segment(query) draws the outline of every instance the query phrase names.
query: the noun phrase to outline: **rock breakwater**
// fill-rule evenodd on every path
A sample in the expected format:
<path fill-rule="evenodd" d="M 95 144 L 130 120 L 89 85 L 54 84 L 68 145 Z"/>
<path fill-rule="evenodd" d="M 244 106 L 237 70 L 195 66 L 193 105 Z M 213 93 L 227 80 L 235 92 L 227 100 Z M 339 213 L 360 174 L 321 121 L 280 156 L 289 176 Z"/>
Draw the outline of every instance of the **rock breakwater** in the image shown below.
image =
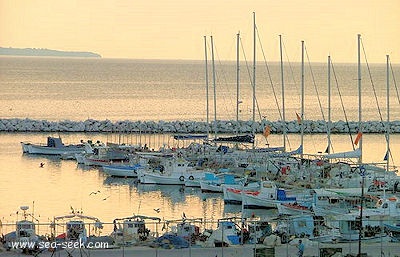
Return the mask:
<path fill-rule="evenodd" d="M 281 134 L 285 126 L 288 133 L 300 133 L 300 125 L 295 121 L 272 121 L 264 120 L 256 122 L 250 121 L 219 121 L 208 124 L 206 122 L 194 121 L 131 121 L 127 120 L 123 121 L 97 120 L 90 119 L 83 121 L 72 121 L 68 120 L 58 121 L 54 121 L 27 119 L 0 119 L 0 131 L 5 132 L 114 132 L 125 133 L 132 132 L 155 133 L 204 133 L 215 130 L 220 133 L 249 133 L 253 132 L 258 133 L 262 133 L 268 124 L 271 128 L 271 133 Z M 356 133 L 358 129 L 358 122 L 332 121 L 331 131 L 333 134 L 350 133 Z M 304 120 L 304 133 L 326 133 L 327 129 L 327 122 L 320 120 L 316 121 Z M 363 133 L 386 133 L 386 124 L 379 121 L 362 121 Z M 400 121 L 390 121 L 390 133 L 400 133 Z"/>

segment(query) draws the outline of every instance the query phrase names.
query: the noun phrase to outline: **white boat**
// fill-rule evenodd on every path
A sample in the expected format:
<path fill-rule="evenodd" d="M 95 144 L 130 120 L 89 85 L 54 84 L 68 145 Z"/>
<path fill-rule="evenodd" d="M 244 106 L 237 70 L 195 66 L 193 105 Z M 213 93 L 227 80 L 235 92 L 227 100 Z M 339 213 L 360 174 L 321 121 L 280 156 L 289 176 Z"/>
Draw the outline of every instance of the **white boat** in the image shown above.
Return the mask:
<path fill-rule="evenodd" d="M 138 178 L 141 184 L 153 184 L 176 185 L 185 185 L 185 180 L 190 180 L 194 181 L 199 180 L 204 176 L 204 171 L 189 167 L 189 162 L 182 158 L 170 158 L 166 159 L 162 159 L 160 165 L 155 167 L 149 166 L 143 169 L 138 170 Z"/>
<path fill-rule="evenodd" d="M 134 215 L 134 216 L 123 218 L 118 218 L 113 221 L 114 229 L 111 235 L 117 245 L 126 245 L 137 244 L 144 241 L 153 240 L 159 235 L 151 233 L 150 229 L 146 227 L 146 220 L 150 220 L 160 224 L 161 219 L 156 217 L 151 217 L 139 215 Z"/>
<path fill-rule="evenodd" d="M 21 210 L 23 211 L 23 215 L 24 219 L 16 222 L 16 230 L 4 236 L 4 245 L 8 250 L 14 247 L 13 243 L 20 243 L 19 250 L 21 250 L 25 253 L 29 253 L 30 254 L 38 250 L 39 237 L 36 233 L 36 226 L 34 222 L 27 220 L 28 216 L 33 216 L 26 213 L 29 208 L 28 206 L 21 206 Z M 33 244 L 27 244 L 31 242 Z M 21 244 L 25 244 L 24 246 Z"/>
<path fill-rule="evenodd" d="M 52 155 L 58 155 L 69 154 L 80 153 L 84 152 L 84 144 L 64 145 L 63 143 L 61 139 L 61 138 L 52 137 L 48 137 L 47 140 L 47 144 L 35 144 L 28 142 L 21 142 L 23 153 L 33 154 Z"/>
<path fill-rule="evenodd" d="M 88 243 L 90 239 L 93 240 L 96 238 L 102 238 L 106 241 L 111 241 L 106 237 L 100 237 L 101 231 L 103 227 L 102 223 L 98 218 L 81 214 L 72 210 L 72 214 L 61 216 L 54 217 L 53 223 L 51 225 L 53 229 L 53 234 L 56 235 L 56 241 L 64 241 L 62 242 L 71 241 L 78 241 L 84 244 Z M 66 220 L 65 226 L 65 230 L 61 233 L 58 232 L 57 229 L 60 224 L 60 221 L 64 221 L 62 220 Z M 86 222 L 88 219 L 91 223 L 93 230 L 88 230 L 86 227 Z"/>
<path fill-rule="evenodd" d="M 223 188 L 224 200 L 225 204 L 242 204 L 242 194 L 257 194 L 259 189 L 259 187 L 255 189 L 255 188 L 250 189 L 245 186 L 245 187 L 239 189 L 237 188 L 233 188 L 225 186 Z"/>
<path fill-rule="evenodd" d="M 223 193 L 223 187 L 236 188 L 243 188 L 245 185 L 249 189 L 253 188 L 258 189 L 260 184 L 257 182 L 248 183 L 247 177 L 239 176 L 234 174 L 226 173 L 217 174 L 206 172 L 204 178 L 200 180 L 201 191 L 204 192 Z"/>
<path fill-rule="evenodd" d="M 137 170 L 144 167 L 139 164 L 134 164 L 136 165 L 104 165 L 103 164 L 102 169 L 107 175 L 115 177 L 138 177 Z"/>
<path fill-rule="evenodd" d="M 281 203 L 277 205 L 278 213 L 280 215 L 313 215 L 313 209 L 311 205 L 309 204 L 299 203 L 296 202 L 292 203 Z"/>
<path fill-rule="evenodd" d="M 271 181 L 261 181 L 260 190 L 255 192 L 251 194 L 242 194 L 242 198 L 243 204 L 245 208 L 275 208 L 276 210 L 278 204 L 283 203 L 293 203 L 297 201 L 296 197 L 290 197 L 286 195 L 286 190 L 276 187 L 275 183 Z"/>
<path fill-rule="evenodd" d="M 218 220 L 218 226 L 215 230 L 209 231 L 205 231 L 204 234 L 208 236 L 205 242 L 205 246 L 209 247 L 213 247 L 235 245 L 240 245 L 241 239 L 242 229 L 234 222 L 228 218 L 226 219 L 222 219 Z M 242 233 L 248 235 L 248 231 Z"/>

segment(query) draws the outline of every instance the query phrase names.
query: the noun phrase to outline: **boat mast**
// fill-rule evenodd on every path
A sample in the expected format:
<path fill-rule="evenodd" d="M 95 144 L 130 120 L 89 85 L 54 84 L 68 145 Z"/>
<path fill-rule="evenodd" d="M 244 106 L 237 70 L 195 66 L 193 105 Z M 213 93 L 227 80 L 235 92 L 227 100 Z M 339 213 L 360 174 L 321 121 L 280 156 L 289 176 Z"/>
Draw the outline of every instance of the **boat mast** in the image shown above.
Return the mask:
<path fill-rule="evenodd" d="M 217 136 L 217 109 L 216 102 L 217 104 L 216 97 L 216 80 L 215 69 L 214 52 L 213 40 L 213 36 L 210 36 L 211 40 L 211 44 L 212 62 L 213 82 L 214 100 L 214 127 L 215 139 Z"/>
<path fill-rule="evenodd" d="M 207 45 L 207 39 L 205 35 L 204 37 L 205 57 L 205 73 L 206 91 L 206 115 L 207 133 L 207 139 L 209 136 L 209 86 L 208 81 L 209 83 L 208 74 L 208 62 Z"/>
<path fill-rule="evenodd" d="M 386 156 L 385 154 L 386 159 L 387 171 L 389 171 L 389 167 L 390 151 L 390 103 L 389 96 L 390 92 L 389 77 L 390 76 L 389 71 L 389 61 L 390 63 L 389 55 L 386 55 L 387 67 L 387 90 L 386 94 L 387 100 L 387 116 L 386 133 L 387 149 Z"/>
<path fill-rule="evenodd" d="M 239 61 L 240 63 L 239 57 L 240 59 L 239 52 L 240 37 L 240 33 L 241 32 L 237 33 L 237 72 L 236 76 L 237 84 L 237 89 L 236 110 L 236 115 L 237 129 L 237 133 L 238 135 L 239 125 L 239 108 L 240 100 L 239 102 L 240 92 L 240 66 Z"/>
<path fill-rule="evenodd" d="M 358 34 L 358 94 L 359 98 L 358 100 L 359 104 L 358 109 L 359 107 L 359 116 L 358 127 L 359 133 L 362 133 L 363 129 L 362 128 L 362 106 L 361 87 L 361 36 L 362 35 Z M 359 141 L 359 147 L 361 154 L 360 153 L 359 163 L 362 163 L 362 139 L 362 135 Z"/>
<path fill-rule="evenodd" d="M 281 88 L 282 94 L 282 117 L 283 129 L 282 127 L 283 133 L 283 150 L 285 153 L 286 149 L 286 140 L 287 130 L 286 126 L 285 109 L 285 104 L 284 77 L 283 58 L 282 40 L 282 36 L 280 35 L 279 34 L 280 46 L 280 60 L 281 76 L 281 80 L 282 90 Z"/>
<path fill-rule="evenodd" d="M 303 142 L 304 144 L 304 41 L 301 41 L 302 46 L 301 73 L 301 122 L 300 126 L 301 132 L 301 148 L 304 149 Z M 303 151 L 301 151 L 301 159 L 303 159 Z"/>
<path fill-rule="evenodd" d="M 253 100 L 253 104 L 252 108 L 253 114 L 253 122 L 255 122 L 255 100 L 256 94 L 255 96 L 256 88 L 256 29 L 255 12 L 253 12 L 253 35 L 254 39 L 253 44 Z"/>
<path fill-rule="evenodd" d="M 328 143 L 327 150 L 327 154 L 330 154 L 331 142 L 331 58 L 332 57 L 328 56 L 328 118 L 327 131 Z"/>

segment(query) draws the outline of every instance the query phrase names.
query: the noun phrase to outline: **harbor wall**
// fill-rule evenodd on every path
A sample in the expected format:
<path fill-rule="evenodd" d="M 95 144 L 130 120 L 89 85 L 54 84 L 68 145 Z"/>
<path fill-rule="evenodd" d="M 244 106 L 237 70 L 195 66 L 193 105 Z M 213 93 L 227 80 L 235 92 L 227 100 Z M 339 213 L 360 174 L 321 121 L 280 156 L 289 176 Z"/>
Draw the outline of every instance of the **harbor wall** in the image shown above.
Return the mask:
<path fill-rule="evenodd" d="M 121 121 L 99 120 L 88 119 L 84 121 L 74 121 L 68 120 L 54 121 L 27 119 L 0 119 L 0 131 L 3 132 L 112 132 L 127 133 L 131 132 L 152 133 L 204 133 L 217 131 L 219 133 L 261 133 L 265 130 L 266 126 L 270 126 L 270 133 L 275 134 L 283 133 L 285 127 L 288 133 L 301 133 L 301 125 L 296 121 L 271 121 L 265 120 L 253 122 L 254 121 L 241 121 L 237 122 L 232 120 L 224 121 L 222 120 L 208 123 L 199 121 L 133 121 L 127 120 Z M 348 122 L 342 121 L 334 121 L 331 126 L 331 133 L 336 134 L 357 133 L 358 129 L 359 123 L 355 121 Z M 327 122 L 320 120 L 315 121 L 309 120 L 304 120 L 304 133 L 327 133 Z M 386 123 L 379 121 L 362 121 L 362 133 L 386 133 Z M 391 121 L 389 125 L 390 129 L 390 133 L 400 133 L 400 121 Z"/>

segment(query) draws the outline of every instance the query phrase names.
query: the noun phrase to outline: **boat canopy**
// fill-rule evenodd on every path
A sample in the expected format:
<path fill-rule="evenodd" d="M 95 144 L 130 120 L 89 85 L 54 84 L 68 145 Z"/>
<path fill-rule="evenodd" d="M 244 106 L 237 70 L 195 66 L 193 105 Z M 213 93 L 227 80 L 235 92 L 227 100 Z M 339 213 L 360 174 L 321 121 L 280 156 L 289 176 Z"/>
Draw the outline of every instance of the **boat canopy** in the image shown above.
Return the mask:
<path fill-rule="evenodd" d="M 337 153 L 329 154 L 325 155 L 324 157 L 328 159 L 332 159 L 347 158 L 359 158 L 361 155 L 361 151 L 358 147 L 358 149 L 351 151 Z"/>
<path fill-rule="evenodd" d="M 222 137 L 217 138 L 212 141 L 214 142 L 220 142 L 237 143 L 254 143 L 254 135 L 240 135 L 240 136 Z"/>

